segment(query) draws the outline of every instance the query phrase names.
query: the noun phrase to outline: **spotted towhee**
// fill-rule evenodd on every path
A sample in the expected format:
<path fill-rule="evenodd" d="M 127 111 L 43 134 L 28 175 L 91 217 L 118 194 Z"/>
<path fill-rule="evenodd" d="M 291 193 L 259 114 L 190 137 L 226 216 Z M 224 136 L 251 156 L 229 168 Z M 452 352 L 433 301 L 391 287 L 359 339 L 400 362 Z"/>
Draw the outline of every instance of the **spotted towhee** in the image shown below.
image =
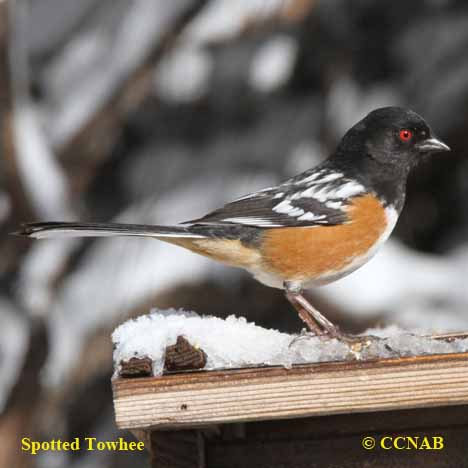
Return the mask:
<path fill-rule="evenodd" d="M 155 238 L 184 247 L 194 252 L 249 271 L 261 282 L 269 286 L 284 289 L 287 297 L 312 332 L 337 337 L 343 337 L 339 330 L 312 306 L 302 295 L 303 289 L 332 282 L 349 274 L 367 262 L 377 251 L 393 230 L 404 204 L 406 183 L 409 172 L 424 156 L 434 152 L 449 151 L 449 147 L 435 137 L 424 119 L 414 112 L 398 107 L 388 107 L 374 110 L 346 133 L 335 152 L 321 164 L 274 187 L 270 187 L 242 197 L 203 217 L 174 226 L 161 226 L 102 223 L 49 222 L 25 224 L 19 234 L 35 238 L 89 236 L 139 236 Z"/>

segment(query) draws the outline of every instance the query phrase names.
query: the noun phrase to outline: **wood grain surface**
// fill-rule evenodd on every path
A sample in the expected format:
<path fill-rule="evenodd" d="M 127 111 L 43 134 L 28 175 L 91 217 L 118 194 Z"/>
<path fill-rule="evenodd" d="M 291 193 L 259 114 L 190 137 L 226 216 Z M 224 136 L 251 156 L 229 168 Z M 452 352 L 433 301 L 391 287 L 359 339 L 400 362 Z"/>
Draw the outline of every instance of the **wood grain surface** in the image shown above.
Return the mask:
<path fill-rule="evenodd" d="M 461 353 L 366 361 L 324 363 L 296 366 L 291 369 L 270 367 L 217 371 L 196 371 L 148 378 L 128 379 L 117 378 L 113 382 L 114 401 L 117 425 L 123 429 L 161 429 L 190 428 L 213 424 L 246 421 L 255 421 L 360 412 L 468 404 L 468 353 Z"/>

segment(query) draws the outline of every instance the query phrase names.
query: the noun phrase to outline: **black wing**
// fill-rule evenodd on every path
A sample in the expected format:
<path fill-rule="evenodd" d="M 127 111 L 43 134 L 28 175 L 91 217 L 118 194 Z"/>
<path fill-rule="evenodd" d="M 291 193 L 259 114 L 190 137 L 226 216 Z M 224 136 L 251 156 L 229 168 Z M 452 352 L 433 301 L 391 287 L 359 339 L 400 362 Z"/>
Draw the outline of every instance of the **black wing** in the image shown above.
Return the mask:
<path fill-rule="evenodd" d="M 295 177 L 276 187 L 269 188 L 244 196 L 201 218 L 189 221 L 186 223 L 202 225 L 220 225 L 239 224 L 264 228 L 299 226 L 332 225 L 340 224 L 347 221 L 346 207 L 352 197 L 361 195 L 365 192 L 364 187 L 357 182 L 346 178 L 340 173 L 323 169 L 321 170 L 312 170 Z"/>

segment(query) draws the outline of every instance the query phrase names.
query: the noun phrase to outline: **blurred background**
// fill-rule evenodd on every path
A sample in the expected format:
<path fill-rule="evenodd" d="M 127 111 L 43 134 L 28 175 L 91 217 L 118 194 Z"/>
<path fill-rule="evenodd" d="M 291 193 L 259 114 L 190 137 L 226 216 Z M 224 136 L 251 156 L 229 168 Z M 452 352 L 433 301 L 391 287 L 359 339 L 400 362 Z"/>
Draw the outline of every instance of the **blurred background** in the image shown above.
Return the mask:
<path fill-rule="evenodd" d="M 112 371 L 111 331 L 118 323 L 158 307 L 180 307 L 218 316 L 243 315 L 261 325 L 297 333 L 302 325 L 280 292 L 255 283 L 246 273 L 219 265 L 178 248 L 146 239 L 66 240 L 34 242 L 7 235 L 22 222 L 38 220 L 111 220 L 141 223 L 172 223 L 201 215 L 235 197 L 269 185 L 317 164 L 332 151 L 342 134 L 369 111 L 383 105 L 405 105 L 424 115 L 435 131 L 454 150 L 420 166 L 410 180 L 406 207 L 390 242 L 372 262 L 348 278 L 309 294 L 312 300 L 331 319 L 352 333 L 389 324 L 423 330 L 467 330 L 468 322 L 468 4 L 462 0 L 373 1 L 369 0 L 210 0 L 0 0 L 0 116 L 1 134 L 0 183 L 0 467 L 95 468 L 145 466 L 147 456 L 104 452 L 52 452 L 34 457 L 20 452 L 21 436 L 44 440 L 90 436 L 111 440 L 121 435 L 114 426 L 110 382 Z"/>

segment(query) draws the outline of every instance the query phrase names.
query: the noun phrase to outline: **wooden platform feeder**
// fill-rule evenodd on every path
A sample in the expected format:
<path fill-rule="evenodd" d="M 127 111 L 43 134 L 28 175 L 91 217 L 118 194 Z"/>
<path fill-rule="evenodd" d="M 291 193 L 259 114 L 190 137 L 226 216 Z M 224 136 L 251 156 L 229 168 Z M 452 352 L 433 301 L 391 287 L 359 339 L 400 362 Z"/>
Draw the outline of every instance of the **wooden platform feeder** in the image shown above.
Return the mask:
<path fill-rule="evenodd" d="M 263 367 L 213 371 L 172 371 L 158 377 L 143 377 L 150 373 L 151 362 L 135 359 L 122 365 L 121 376 L 112 380 L 116 420 L 119 429 L 128 429 L 146 443 L 151 455 L 152 466 L 160 468 L 228 468 L 393 467 L 468 467 L 468 353 L 412 357 L 300 365 L 287 369 L 280 367 Z M 176 345 L 167 349 L 166 368 L 177 369 L 176 360 L 183 369 L 203 366 L 204 352 L 192 347 L 181 338 Z M 365 437 L 372 437 L 377 445 L 372 449 L 363 447 Z M 433 437 L 443 437 L 443 449 L 433 448 Z M 396 436 L 407 437 L 396 442 L 399 449 L 391 446 Z M 422 447 L 425 436 L 431 448 Z M 413 441 L 406 449 L 408 437 Z M 413 447 L 416 439 L 419 449 Z"/>

